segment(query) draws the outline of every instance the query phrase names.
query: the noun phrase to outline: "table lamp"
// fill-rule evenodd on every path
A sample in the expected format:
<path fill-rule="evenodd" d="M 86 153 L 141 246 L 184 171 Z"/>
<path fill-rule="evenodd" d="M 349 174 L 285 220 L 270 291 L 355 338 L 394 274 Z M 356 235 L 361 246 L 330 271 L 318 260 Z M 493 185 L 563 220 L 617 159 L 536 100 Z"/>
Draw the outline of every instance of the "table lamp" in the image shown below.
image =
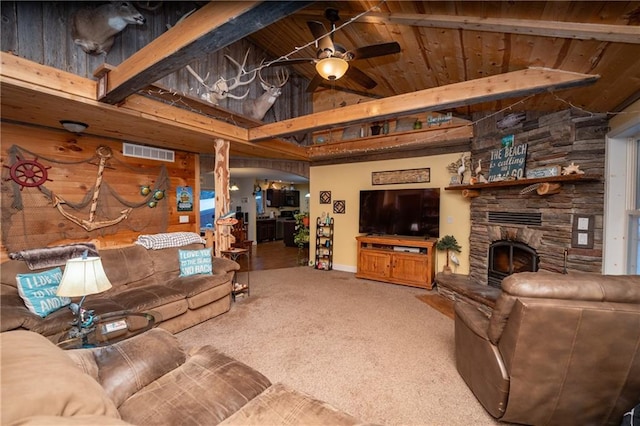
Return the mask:
<path fill-rule="evenodd" d="M 113 286 L 106 276 L 100 257 L 87 257 L 87 251 L 85 251 L 81 257 L 77 258 L 69 259 L 66 264 L 64 272 L 56 293 L 58 296 L 69 297 L 82 297 L 78 304 L 72 303 L 70 307 L 76 317 L 69 332 L 69 338 L 84 337 L 94 329 L 92 327 L 95 317 L 92 310 L 86 310 L 82 306 L 86 296 L 92 294 L 96 294 L 107 290 Z"/>

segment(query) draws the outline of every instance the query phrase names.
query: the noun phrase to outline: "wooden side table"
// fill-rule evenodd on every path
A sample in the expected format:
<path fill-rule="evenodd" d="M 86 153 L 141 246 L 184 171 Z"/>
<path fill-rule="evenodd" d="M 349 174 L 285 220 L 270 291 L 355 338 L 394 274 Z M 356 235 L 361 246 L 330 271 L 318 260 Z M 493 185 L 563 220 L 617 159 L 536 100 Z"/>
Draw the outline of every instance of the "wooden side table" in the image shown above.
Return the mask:
<path fill-rule="evenodd" d="M 244 248 L 231 248 L 226 250 L 221 250 L 221 255 L 235 261 L 241 256 L 245 256 L 247 260 L 247 267 L 246 271 L 235 271 L 234 277 L 232 283 L 232 289 L 231 293 L 232 299 L 235 302 L 237 295 L 242 294 L 250 297 L 250 281 L 251 259 L 251 253 L 250 249 Z M 246 272 L 247 276 L 247 280 L 246 284 L 238 283 L 238 272 Z"/>

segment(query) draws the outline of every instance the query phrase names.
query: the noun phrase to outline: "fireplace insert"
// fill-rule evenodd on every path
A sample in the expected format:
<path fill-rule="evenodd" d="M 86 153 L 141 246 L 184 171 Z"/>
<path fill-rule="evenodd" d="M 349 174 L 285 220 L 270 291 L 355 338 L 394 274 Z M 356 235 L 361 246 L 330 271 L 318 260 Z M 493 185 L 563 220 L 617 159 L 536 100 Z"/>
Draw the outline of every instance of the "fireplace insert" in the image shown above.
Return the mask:
<path fill-rule="evenodd" d="M 502 280 L 509 275 L 520 272 L 534 272 L 538 270 L 538 264 L 539 258 L 535 249 L 523 243 L 515 241 L 502 240 L 492 243 L 489 248 L 488 269 L 488 284 L 493 287 L 500 288 Z"/>

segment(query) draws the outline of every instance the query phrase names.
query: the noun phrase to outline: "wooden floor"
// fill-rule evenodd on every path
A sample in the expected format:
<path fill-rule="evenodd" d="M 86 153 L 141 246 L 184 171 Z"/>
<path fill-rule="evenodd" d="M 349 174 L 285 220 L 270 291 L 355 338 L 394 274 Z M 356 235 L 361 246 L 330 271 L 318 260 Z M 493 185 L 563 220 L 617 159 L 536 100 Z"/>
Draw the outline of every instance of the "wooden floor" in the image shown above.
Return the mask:
<path fill-rule="evenodd" d="M 251 261 L 251 270 L 261 270 L 285 268 L 299 266 L 304 266 L 308 264 L 308 248 L 300 250 L 296 247 L 287 247 L 282 240 L 267 242 L 262 242 L 252 246 Z M 238 262 L 241 266 L 242 270 L 246 270 L 247 262 L 245 256 L 238 258 Z"/>

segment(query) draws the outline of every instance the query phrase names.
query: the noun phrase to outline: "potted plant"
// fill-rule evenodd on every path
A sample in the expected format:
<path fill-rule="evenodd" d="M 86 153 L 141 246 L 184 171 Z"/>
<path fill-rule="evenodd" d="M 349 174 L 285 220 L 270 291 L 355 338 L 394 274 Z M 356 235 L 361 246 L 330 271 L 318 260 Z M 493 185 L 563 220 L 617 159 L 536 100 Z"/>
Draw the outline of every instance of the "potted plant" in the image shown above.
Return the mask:
<path fill-rule="evenodd" d="M 294 237 L 294 243 L 301 248 L 305 245 L 309 243 L 310 234 L 309 229 L 309 216 L 308 212 L 303 212 L 293 215 L 296 221 Z"/>
<path fill-rule="evenodd" d="M 443 268 L 443 273 L 448 274 L 452 273 L 449 263 L 450 255 L 450 251 L 453 251 L 459 253 L 461 252 L 461 247 L 458 243 L 454 236 L 450 235 L 446 235 L 439 240 L 436 244 L 436 249 L 440 251 L 446 251 L 446 264 Z"/>

